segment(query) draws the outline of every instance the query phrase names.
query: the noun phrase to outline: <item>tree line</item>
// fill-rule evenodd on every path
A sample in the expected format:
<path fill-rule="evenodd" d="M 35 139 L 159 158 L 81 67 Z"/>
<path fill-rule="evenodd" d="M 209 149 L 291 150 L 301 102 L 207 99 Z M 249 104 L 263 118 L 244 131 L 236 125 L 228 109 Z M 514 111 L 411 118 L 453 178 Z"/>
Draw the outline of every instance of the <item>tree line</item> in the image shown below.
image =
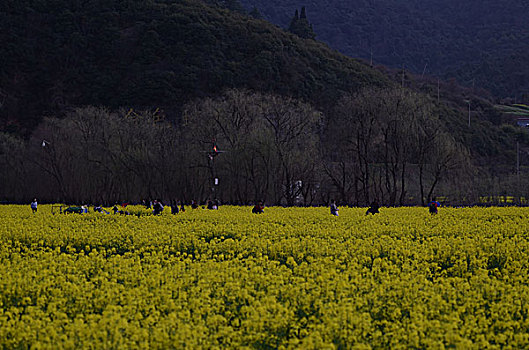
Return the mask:
<path fill-rule="evenodd" d="M 365 88 L 356 93 L 346 94 L 326 116 L 309 104 L 293 98 L 244 90 L 228 89 L 221 96 L 198 99 L 184 106 L 183 119 L 179 125 L 167 121 L 160 110 L 135 111 L 123 109 L 115 111 L 100 107 L 73 108 L 64 118 L 46 118 L 26 141 L 7 134 L 0 134 L 0 192 L 0 199 L 13 201 L 37 197 L 44 201 L 80 203 L 109 203 L 153 198 L 164 199 L 179 199 L 183 201 L 217 199 L 224 203 L 245 204 L 261 200 L 270 205 L 315 205 L 328 203 L 332 197 L 340 204 L 366 205 L 375 200 L 385 205 L 423 204 L 431 198 L 439 187 L 450 184 L 450 179 L 467 176 L 464 169 L 469 169 L 469 155 L 465 148 L 448 134 L 436 114 L 435 105 L 428 97 L 406 89 Z"/>

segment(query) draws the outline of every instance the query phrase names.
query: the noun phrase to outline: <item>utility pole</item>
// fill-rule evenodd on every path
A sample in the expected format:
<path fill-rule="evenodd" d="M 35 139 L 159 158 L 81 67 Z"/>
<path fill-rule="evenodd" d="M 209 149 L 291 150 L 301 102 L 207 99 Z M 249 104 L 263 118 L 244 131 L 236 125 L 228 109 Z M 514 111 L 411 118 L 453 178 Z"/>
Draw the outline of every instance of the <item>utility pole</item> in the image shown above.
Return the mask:
<path fill-rule="evenodd" d="M 404 73 L 405 75 L 404 68 L 404 63 L 402 66 L 402 80 L 401 85 L 403 89 L 404 86 Z"/>
<path fill-rule="evenodd" d="M 210 171 L 211 177 L 211 192 L 212 198 L 210 199 L 215 199 L 218 194 L 217 193 L 216 188 L 219 184 L 219 180 L 216 173 L 215 164 L 215 158 L 220 154 L 225 152 L 223 151 L 218 151 L 216 143 L 216 139 L 213 139 L 212 143 L 213 145 L 212 150 L 204 152 L 207 154 L 208 160 L 208 166 Z"/>
<path fill-rule="evenodd" d="M 468 125 L 469 129 L 471 125 L 470 110 L 471 112 L 470 105 L 470 99 L 468 102 Z"/>

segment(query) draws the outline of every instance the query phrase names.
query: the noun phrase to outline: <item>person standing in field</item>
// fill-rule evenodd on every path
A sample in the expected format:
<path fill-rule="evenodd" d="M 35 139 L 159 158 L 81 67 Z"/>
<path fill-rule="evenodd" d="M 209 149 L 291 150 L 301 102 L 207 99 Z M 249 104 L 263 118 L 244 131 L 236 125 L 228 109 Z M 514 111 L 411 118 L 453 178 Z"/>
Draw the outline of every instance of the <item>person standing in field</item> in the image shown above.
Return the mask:
<path fill-rule="evenodd" d="M 366 215 L 372 214 L 373 215 L 380 213 L 379 210 L 379 205 L 377 201 L 373 201 L 367 211 L 366 210 Z"/>
<path fill-rule="evenodd" d="M 252 210 L 252 213 L 255 214 L 260 214 L 264 213 L 264 205 L 262 201 L 260 201 L 256 203 Z"/>
<path fill-rule="evenodd" d="M 171 214 L 173 214 L 174 215 L 179 213 L 179 211 L 178 204 L 176 200 L 172 200 L 171 203 Z"/>
<path fill-rule="evenodd" d="M 431 202 L 428 205 L 429 213 L 432 215 L 436 215 L 438 212 L 438 208 L 441 204 L 437 201 L 436 202 L 436 197 L 433 197 Z"/>
<path fill-rule="evenodd" d="M 37 200 L 35 197 L 34 199 L 31 203 L 30 206 L 32 210 L 33 213 L 36 213 L 37 211 L 37 204 L 38 206 Z"/>
<path fill-rule="evenodd" d="M 155 200 L 153 206 L 153 215 L 160 215 L 162 212 L 164 208 L 161 202 L 157 200 Z"/>
<path fill-rule="evenodd" d="M 339 210 L 334 200 L 331 200 L 330 205 L 330 211 L 332 215 L 339 216 Z"/>

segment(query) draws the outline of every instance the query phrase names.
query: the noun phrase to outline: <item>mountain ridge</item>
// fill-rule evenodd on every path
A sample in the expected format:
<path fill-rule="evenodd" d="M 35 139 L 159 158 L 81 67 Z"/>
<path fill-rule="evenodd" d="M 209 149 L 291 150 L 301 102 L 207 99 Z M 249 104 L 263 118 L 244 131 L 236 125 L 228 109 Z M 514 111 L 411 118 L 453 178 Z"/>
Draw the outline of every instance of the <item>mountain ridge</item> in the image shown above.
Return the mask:
<path fill-rule="evenodd" d="M 529 72 L 514 62 L 508 67 L 494 66 L 494 79 L 488 79 L 481 65 L 501 62 L 512 55 L 519 55 L 520 43 L 529 41 L 529 28 L 525 25 L 529 10 L 529 4 L 515 1 L 500 2 L 471 0 L 463 2 L 450 0 L 441 3 L 433 1 L 405 1 L 390 0 L 349 2 L 342 0 L 319 0 L 308 3 L 297 0 L 277 1 L 241 0 L 248 9 L 256 5 L 264 18 L 286 29 L 297 7 L 306 6 L 308 19 L 313 25 L 318 39 L 327 43 L 332 47 L 351 57 L 359 57 L 392 67 L 404 68 L 419 74 L 437 75 L 445 79 L 454 77 L 467 86 L 476 84 L 489 90 L 498 97 L 518 96 L 529 91 Z M 524 78 L 509 84 L 510 72 L 517 67 Z M 523 57 L 527 57 L 527 50 L 523 49 Z"/>

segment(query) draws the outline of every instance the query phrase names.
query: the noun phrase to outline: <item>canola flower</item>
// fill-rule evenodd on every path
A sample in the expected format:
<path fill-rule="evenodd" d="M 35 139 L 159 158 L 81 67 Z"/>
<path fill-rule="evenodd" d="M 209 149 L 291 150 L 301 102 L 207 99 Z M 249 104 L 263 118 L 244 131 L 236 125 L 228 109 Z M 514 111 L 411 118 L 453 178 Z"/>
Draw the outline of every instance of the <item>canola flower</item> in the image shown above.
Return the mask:
<path fill-rule="evenodd" d="M 0 347 L 41 349 L 112 348 L 152 349 L 191 348 L 379 349 L 384 348 L 529 348 L 529 208 L 442 208 L 438 216 L 430 216 L 425 208 L 384 208 L 380 215 L 366 216 L 364 208 L 341 208 L 339 217 L 331 216 L 326 208 L 267 208 L 264 215 L 251 215 L 249 207 L 221 207 L 219 211 L 193 210 L 174 216 L 165 211 L 161 216 L 125 216 L 91 213 L 84 215 L 51 215 L 49 207 L 42 205 L 34 216 L 28 206 L 0 206 Z M 129 209 L 143 213 L 140 207 Z"/>

